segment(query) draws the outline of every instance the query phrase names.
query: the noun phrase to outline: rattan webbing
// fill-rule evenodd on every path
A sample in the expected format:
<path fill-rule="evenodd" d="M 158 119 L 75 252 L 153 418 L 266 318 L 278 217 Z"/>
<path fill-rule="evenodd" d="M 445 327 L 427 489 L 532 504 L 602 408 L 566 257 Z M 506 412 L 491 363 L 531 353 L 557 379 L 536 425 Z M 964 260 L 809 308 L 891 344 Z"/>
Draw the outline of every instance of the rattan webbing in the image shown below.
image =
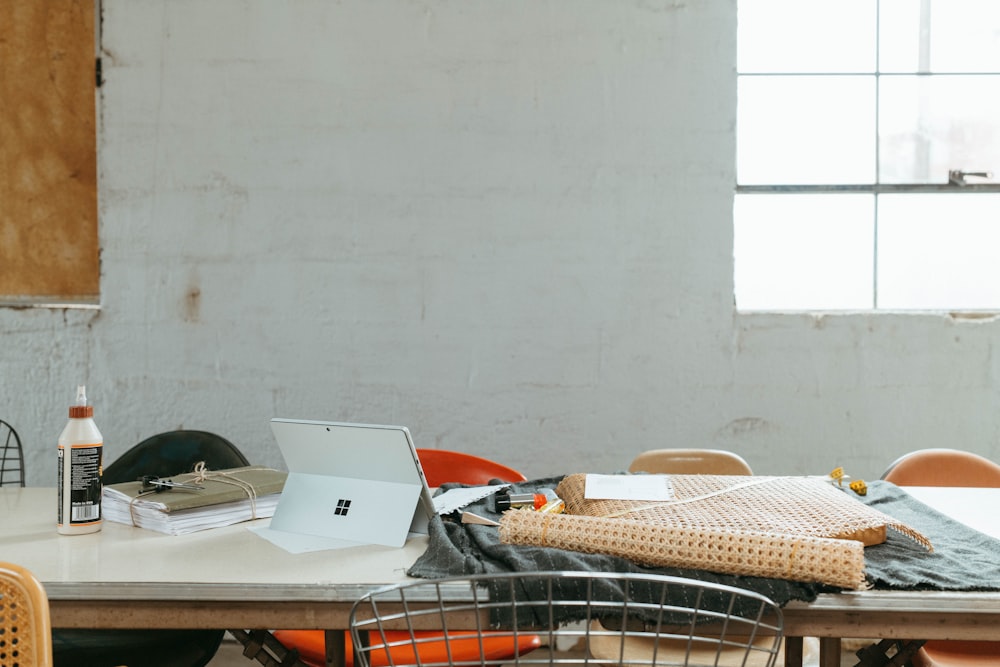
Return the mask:
<path fill-rule="evenodd" d="M 930 549 L 930 541 L 912 529 L 863 504 L 824 481 L 813 478 L 671 475 L 675 500 L 658 502 L 611 500 L 588 500 L 584 498 L 585 474 L 568 475 L 555 490 L 566 503 L 566 514 L 549 514 L 524 510 L 506 511 L 501 518 L 500 539 L 504 543 L 545 546 L 624 557 L 646 565 L 695 568 L 730 574 L 770 577 L 827 584 L 854 589 L 865 588 L 864 543 L 847 537 L 875 535 L 889 526 Z"/>

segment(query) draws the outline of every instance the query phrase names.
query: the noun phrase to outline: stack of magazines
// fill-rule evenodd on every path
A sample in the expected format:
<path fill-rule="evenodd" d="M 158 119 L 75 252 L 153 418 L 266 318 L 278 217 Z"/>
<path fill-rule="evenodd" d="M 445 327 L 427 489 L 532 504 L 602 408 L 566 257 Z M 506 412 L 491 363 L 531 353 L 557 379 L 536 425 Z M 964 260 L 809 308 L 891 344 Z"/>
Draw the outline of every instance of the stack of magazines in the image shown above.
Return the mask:
<path fill-rule="evenodd" d="M 177 475 L 167 480 L 139 481 L 110 485 L 103 487 L 102 507 L 104 519 L 174 535 L 179 535 L 256 519 L 272 517 L 287 476 L 286 472 L 258 466 L 248 466 L 239 468 Z"/>

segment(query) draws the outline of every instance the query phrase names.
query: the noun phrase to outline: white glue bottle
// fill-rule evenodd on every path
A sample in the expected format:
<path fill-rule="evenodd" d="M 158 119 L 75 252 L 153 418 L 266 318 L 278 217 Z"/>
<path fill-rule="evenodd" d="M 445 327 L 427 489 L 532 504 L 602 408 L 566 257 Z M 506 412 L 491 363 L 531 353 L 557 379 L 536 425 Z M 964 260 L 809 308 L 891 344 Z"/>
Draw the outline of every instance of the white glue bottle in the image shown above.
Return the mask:
<path fill-rule="evenodd" d="M 87 404 L 85 385 L 77 388 L 76 402 L 69 408 L 69 421 L 58 439 L 58 512 L 57 533 L 69 535 L 92 533 L 100 530 L 102 526 L 101 506 L 103 438 L 93 419 L 93 406 Z"/>

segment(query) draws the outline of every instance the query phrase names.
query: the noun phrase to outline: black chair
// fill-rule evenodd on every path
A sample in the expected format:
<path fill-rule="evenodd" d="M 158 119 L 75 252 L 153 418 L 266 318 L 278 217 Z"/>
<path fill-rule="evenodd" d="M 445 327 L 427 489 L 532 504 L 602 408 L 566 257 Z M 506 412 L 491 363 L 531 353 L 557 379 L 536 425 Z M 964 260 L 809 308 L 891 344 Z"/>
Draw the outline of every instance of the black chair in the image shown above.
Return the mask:
<path fill-rule="evenodd" d="M 204 667 L 217 652 L 226 630 L 55 630 L 52 635 L 55 667 L 112 667 L 122 665 L 133 667 Z M 140 479 L 144 474 L 167 477 L 191 471 L 198 462 L 204 461 L 210 471 L 250 465 L 248 459 L 227 439 L 209 432 L 193 430 L 177 430 L 154 435 L 134 446 L 105 468 L 103 475 L 103 484 L 112 484 Z"/>
<path fill-rule="evenodd" d="M 0 486 L 10 486 L 14 485 L 25 486 L 24 465 L 23 451 L 20 439 L 15 429 L 7 422 L 0 420 Z"/>
<path fill-rule="evenodd" d="M 165 477 L 191 472 L 196 463 L 204 461 L 208 470 L 217 470 L 251 465 L 247 459 L 232 442 L 211 432 L 195 430 L 176 430 L 155 435 L 134 446 L 104 468 L 103 484 L 113 484 L 137 480 L 149 474 Z"/>

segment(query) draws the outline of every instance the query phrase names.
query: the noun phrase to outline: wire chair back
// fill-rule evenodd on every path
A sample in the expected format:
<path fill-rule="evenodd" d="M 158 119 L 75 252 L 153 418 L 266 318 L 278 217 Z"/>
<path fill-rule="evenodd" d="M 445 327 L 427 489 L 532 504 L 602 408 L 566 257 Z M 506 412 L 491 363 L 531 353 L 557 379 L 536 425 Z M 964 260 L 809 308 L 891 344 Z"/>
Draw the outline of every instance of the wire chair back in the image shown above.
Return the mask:
<path fill-rule="evenodd" d="M 504 665 L 588 665 L 609 664 L 643 666 L 774 666 L 784 633 L 781 609 L 768 598 L 752 591 L 685 578 L 635 573 L 573 572 L 529 572 L 474 575 L 404 583 L 369 592 L 356 602 L 349 616 L 355 665 L 374 666 L 469 667 L 499 662 L 488 650 L 490 641 L 501 635 L 515 640 L 528 633 L 541 637 L 541 648 L 503 660 Z M 439 642 L 433 656 L 422 644 L 425 640 Z M 439 630 L 426 640 L 427 630 Z"/>
<path fill-rule="evenodd" d="M 0 420 L 0 486 L 11 486 L 16 485 L 25 487 L 24 458 L 21 441 L 16 430 L 4 420 Z"/>

